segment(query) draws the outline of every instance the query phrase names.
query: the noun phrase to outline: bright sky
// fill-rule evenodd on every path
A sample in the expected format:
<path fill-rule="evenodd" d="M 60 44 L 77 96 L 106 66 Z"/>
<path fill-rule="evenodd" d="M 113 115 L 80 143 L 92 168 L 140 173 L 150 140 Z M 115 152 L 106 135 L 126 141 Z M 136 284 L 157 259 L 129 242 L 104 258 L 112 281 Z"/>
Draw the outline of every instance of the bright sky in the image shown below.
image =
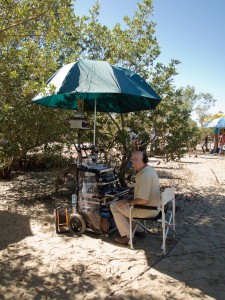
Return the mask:
<path fill-rule="evenodd" d="M 177 68 L 179 74 L 174 79 L 174 83 L 177 87 L 194 86 L 197 93 L 202 92 L 207 92 L 212 94 L 217 101 L 215 105 L 209 112 L 214 113 L 221 111 L 225 112 L 225 0 L 218 0 L 214 1 L 210 0 L 153 0 L 154 12 L 151 20 L 157 23 L 156 28 L 156 35 L 161 51 L 159 61 L 167 65 L 171 59 L 176 59 L 182 62 Z M 132 16 L 137 7 L 137 3 L 142 0 L 100 0 L 101 6 L 99 21 L 103 24 L 112 27 L 118 22 L 122 25 L 124 15 Z M 94 0 L 77 0 L 74 6 L 76 14 L 86 14 L 96 1 Z"/>

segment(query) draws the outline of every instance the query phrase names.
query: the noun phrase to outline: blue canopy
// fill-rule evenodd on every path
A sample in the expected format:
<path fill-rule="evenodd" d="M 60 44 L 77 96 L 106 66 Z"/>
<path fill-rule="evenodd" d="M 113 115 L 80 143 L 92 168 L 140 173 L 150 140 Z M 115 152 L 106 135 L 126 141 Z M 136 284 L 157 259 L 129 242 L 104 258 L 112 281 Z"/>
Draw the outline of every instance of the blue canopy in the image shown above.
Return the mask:
<path fill-rule="evenodd" d="M 206 123 L 205 126 L 205 127 L 210 128 L 225 128 L 225 117 L 220 117 Z"/>

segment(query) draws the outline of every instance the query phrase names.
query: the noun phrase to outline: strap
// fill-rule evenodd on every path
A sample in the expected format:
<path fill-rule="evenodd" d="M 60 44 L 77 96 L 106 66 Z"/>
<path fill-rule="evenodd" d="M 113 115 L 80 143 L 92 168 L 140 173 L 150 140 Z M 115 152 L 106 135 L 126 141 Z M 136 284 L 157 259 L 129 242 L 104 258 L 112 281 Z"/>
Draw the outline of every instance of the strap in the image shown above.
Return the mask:
<path fill-rule="evenodd" d="M 160 208 L 155 206 L 150 206 L 138 205 L 134 205 L 133 208 L 136 208 L 150 210 L 160 210 Z"/>

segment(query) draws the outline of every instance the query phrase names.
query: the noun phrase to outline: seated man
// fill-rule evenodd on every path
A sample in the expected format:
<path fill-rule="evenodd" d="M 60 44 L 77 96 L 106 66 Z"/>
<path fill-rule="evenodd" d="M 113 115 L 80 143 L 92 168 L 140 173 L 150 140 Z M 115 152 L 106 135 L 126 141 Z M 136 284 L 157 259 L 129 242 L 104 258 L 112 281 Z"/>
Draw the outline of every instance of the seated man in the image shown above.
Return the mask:
<path fill-rule="evenodd" d="M 155 170 L 147 164 L 148 158 L 145 152 L 141 151 L 135 151 L 132 155 L 132 161 L 134 169 L 137 170 L 136 180 L 134 190 L 134 198 L 130 201 L 126 200 L 116 201 L 111 203 L 110 208 L 114 218 L 117 227 L 121 237 L 115 238 L 115 242 L 123 244 L 128 244 L 130 239 L 129 222 L 129 213 L 130 205 L 156 206 L 154 207 L 161 206 L 160 192 L 160 188 L 159 179 L 157 174 Z M 134 208 L 132 212 L 132 217 L 155 217 L 159 214 L 159 210 L 147 210 L 142 209 Z M 136 232 L 136 235 L 143 236 L 146 234 L 140 226 L 139 226 L 138 230 L 141 230 Z"/>

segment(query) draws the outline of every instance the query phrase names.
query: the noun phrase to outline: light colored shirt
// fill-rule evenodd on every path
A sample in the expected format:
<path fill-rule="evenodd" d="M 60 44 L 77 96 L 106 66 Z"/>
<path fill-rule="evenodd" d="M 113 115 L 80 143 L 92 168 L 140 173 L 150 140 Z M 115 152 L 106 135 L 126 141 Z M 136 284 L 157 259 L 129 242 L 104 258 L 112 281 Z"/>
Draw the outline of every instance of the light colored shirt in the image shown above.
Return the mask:
<path fill-rule="evenodd" d="M 220 136 L 219 143 L 222 144 L 224 144 L 225 142 L 225 135 L 223 134 L 221 135 Z"/>
<path fill-rule="evenodd" d="M 136 174 L 136 180 L 134 190 L 134 199 L 138 198 L 146 200 L 148 200 L 148 202 L 147 206 L 161 206 L 160 191 L 160 187 L 159 180 L 158 176 L 156 172 L 151 166 L 148 165 L 145 167 L 140 171 Z"/>

